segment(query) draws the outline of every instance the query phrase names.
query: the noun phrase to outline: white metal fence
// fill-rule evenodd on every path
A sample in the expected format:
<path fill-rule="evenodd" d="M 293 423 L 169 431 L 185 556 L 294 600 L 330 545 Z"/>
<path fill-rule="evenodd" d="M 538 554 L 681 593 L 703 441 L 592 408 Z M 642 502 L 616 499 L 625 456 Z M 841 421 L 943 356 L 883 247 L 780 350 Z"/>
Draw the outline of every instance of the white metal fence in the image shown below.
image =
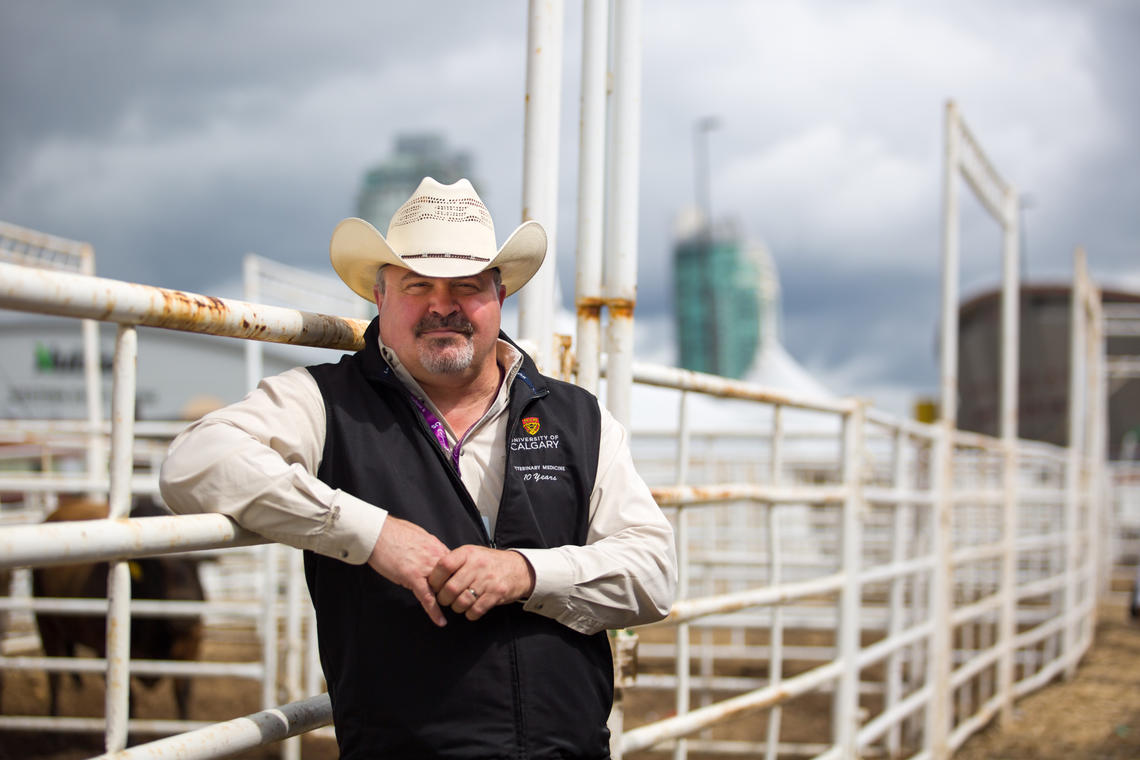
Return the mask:
<path fill-rule="evenodd" d="M 850 758 L 876 750 L 913 757 L 943 757 L 1014 698 L 1073 668 L 1091 640 L 1104 536 L 1104 474 L 1097 459 L 1085 452 L 1020 441 L 1012 458 L 1004 441 L 891 418 L 856 400 L 811 401 L 720 378 L 634 363 L 636 382 L 675 390 L 682 424 L 667 439 L 635 436 L 640 464 L 678 528 L 682 593 L 667 620 L 638 632 L 642 672 L 624 681 L 614 754 L 628 756 L 643 750 L 697 751 Z M 350 349 L 358 345 L 364 323 L 0 263 L 0 306 L 120 322 L 112 398 L 122 399 L 132 385 L 131 334 L 141 324 Z M 4 527 L 0 532 L 0 567 L 20 567 L 247 545 L 260 541 L 219 515 Z M 165 756 L 217 756 L 328 722 L 328 699 L 316 699 L 166 741 L 167 753 L 222 735 L 211 754 Z M 159 666 L 113 655 L 81 667 L 107 669 L 107 750 L 130 730 L 162 732 L 177 726 L 126 721 L 127 672 L 213 672 L 210 665 Z M 121 500 L 145 481 L 133 476 L 137 445 L 128 402 L 117 402 L 111 424 L 110 494 Z M 764 410 L 764 426 L 727 432 L 699 428 L 706 409 L 697 402 Z M 90 729 L 92 723 L 40 718 L 25 725 L 39 730 Z M 125 621 L 128 601 L 113 587 L 109 614 Z M 12 483 L 29 492 L 50 488 L 22 473 Z M 130 627 L 109 624 L 109 651 L 115 652 L 114 633 Z M 941 480 L 937 464 L 949 458 L 950 476 Z M 123 756 L 148 756 L 146 745 L 124 751 Z M 276 629 L 276 603 L 262 624 Z M 1012 517 L 1008 512 L 1010 482 L 1015 483 Z M 19 719 L 6 715 L 0 725 L 11 729 Z M 767 719 L 744 717 L 766 707 Z M 79 422 L 72 434 L 91 433 Z"/>
<path fill-rule="evenodd" d="M 855 757 L 869 755 L 937 757 L 956 748 L 1009 702 L 1075 666 L 1091 640 L 1101 565 L 1103 473 L 1092 459 L 1073 469 L 1068 451 L 1036 442 L 1017 443 L 1017 495 L 1011 524 L 1005 515 L 1008 456 L 1003 441 L 956 431 L 944 442 L 941 427 L 892 419 L 853 401 L 825 404 L 792 403 L 779 395 L 711 378 L 645 368 L 634 376 L 661 384 L 752 399 L 771 408 L 769 429 L 727 436 L 741 470 L 760 471 L 756 479 L 696 487 L 683 484 L 701 453 L 715 446 L 715 435 L 704 431 L 698 448 L 683 423 L 673 468 L 681 484 L 655 486 L 656 497 L 675 514 L 681 569 L 681 598 L 665 621 L 641 630 L 641 675 L 624 694 L 627 705 L 667 707 L 640 692 L 661 691 L 673 694 L 675 716 L 636 727 L 627 719 L 620 745 L 626 754 L 651 748 L 756 756 Z M 793 434 L 786 418 L 805 407 L 835 418 L 834 434 Z M 952 478 L 939 482 L 936 470 L 938 447 L 951 446 Z M 932 744 L 940 733 L 947 738 L 943 749 Z M 721 455 L 714 466 L 732 465 Z M 941 732 L 932 722 L 945 718 Z"/>

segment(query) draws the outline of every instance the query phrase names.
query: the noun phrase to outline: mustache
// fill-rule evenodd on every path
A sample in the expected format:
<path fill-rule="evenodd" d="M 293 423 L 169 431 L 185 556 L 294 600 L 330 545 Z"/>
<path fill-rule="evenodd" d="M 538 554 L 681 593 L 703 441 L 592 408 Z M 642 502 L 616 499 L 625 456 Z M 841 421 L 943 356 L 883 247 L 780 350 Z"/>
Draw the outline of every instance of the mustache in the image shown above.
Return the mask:
<path fill-rule="evenodd" d="M 465 316 L 456 312 L 446 316 L 434 315 L 427 315 L 415 325 L 414 334 L 418 338 L 428 331 L 440 329 L 452 330 L 460 333 L 467 337 L 473 336 L 474 326 Z"/>

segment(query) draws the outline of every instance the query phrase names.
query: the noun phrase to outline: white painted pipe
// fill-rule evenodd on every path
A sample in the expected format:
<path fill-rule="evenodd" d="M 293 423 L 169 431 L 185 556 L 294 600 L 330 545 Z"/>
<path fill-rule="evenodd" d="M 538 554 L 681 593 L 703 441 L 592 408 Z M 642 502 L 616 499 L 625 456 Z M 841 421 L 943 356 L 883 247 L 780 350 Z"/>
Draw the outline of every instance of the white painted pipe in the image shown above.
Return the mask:
<path fill-rule="evenodd" d="M 771 653 L 769 668 L 770 685 L 775 686 L 781 682 L 783 675 L 784 641 L 784 611 L 782 605 L 772 608 L 772 620 L 770 633 Z M 768 524 L 769 584 L 776 587 L 783 582 L 783 563 L 780 550 L 779 531 L 779 505 L 770 502 L 767 506 Z M 768 481 L 775 487 L 780 486 L 782 481 L 784 436 L 783 423 L 783 406 L 775 405 L 772 410 L 771 455 Z M 779 753 L 779 739 L 782 721 L 782 707 L 776 706 L 769 711 L 765 748 L 765 760 L 777 760 Z"/>
<path fill-rule="evenodd" d="M 301 551 L 296 549 L 286 549 L 287 553 L 286 574 L 286 654 L 285 673 L 286 699 L 292 702 L 301 699 L 303 644 L 301 634 L 301 586 L 304 582 L 303 556 Z M 298 735 L 284 741 L 282 745 L 282 759 L 287 760 L 301 760 L 301 741 Z"/>
<path fill-rule="evenodd" d="M 581 122 L 578 182 L 577 267 L 576 281 L 578 385 L 597 394 L 600 375 L 603 242 L 605 217 L 605 183 L 606 121 L 609 3 L 605 0 L 585 0 L 583 7 L 583 31 L 581 85 Z"/>
<path fill-rule="evenodd" d="M 109 520 L 127 518 L 131 504 L 130 482 L 133 469 L 133 448 L 138 346 L 137 331 L 133 325 L 119 325 L 113 363 L 111 453 L 108 505 Z M 105 746 L 109 753 L 126 747 L 129 714 L 130 664 L 130 612 L 131 590 L 129 568 L 124 561 L 112 561 L 108 571 L 108 610 L 106 624 L 106 657 L 107 661 L 105 703 L 106 730 Z"/>
<path fill-rule="evenodd" d="M 632 380 L 641 384 L 694 391 L 714 397 L 743 399 L 780 405 L 793 408 L 842 414 L 854 408 L 855 401 L 851 399 L 831 400 L 818 399 L 757 384 L 694 371 L 634 361 L 631 366 Z M 608 379 L 612 377 L 609 367 L 612 362 L 607 360 L 606 375 Z"/>
<path fill-rule="evenodd" d="M 1066 549 L 1066 573 L 1069 578 L 1065 591 L 1064 607 L 1069 620 L 1064 630 L 1064 647 L 1068 661 L 1065 677 L 1070 678 L 1075 674 L 1077 659 L 1072 656 L 1077 650 L 1076 611 L 1078 604 L 1078 590 L 1079 574 L 1076 570 L 1080 560 L 1079 547 L 1082 526 L 1078 524 L 1080 500 L 1083 491 L 1082 480 L 1085 443 L 1082 436 L 1086 426 L 1086 387 L 1087 355 L 1085 341 L 1088 330 L 1084 279 L 1080 276 L 1086 269 L 1084 251 L 1079 249 L 1074 252 L 1074 272 L 1070 302 L 1070 364 L 1068 402 L 1068 457 L 1066 465 L 1066 496 L 1064 512 L 1064 523 L 1067 542 Z"/>
<path fill-rule="evenodd" d="M 267 711 L 278 702 L 277 681 L 279 656 L 278 647 L 279 638 L 278 631 L 277 599 L 279 598 L 279 582 L 278 561 L 283 548 L 281 544 L 270 543 L 262 547 L 263 574 L 262 579 L 264 586 L 262 593 L 262 617 L 260 625 L 262 642 L 262 664 L 263 670 L 262 693 L 262 705 Z"/>
<path fill-rule="evenodd" d="M 350 319 L 203 295 L 62 272 L 33 269 L 0 262 L 0 308 L 83 318 L 298 345 L 318 346 L 349 351 L 361 349 L 367 321 Z"/>
<path fill-rule="evenodd" d="M 958 323 L 957 306 L 959 287 L 959 220 L 957 182 L 960 162 L 960 125 L 956 105 L 950 100 L 945 107 L 944 124 L 942 266 L 941 330 L 940 353 L 940 408 L 941 433 L 935 447 L 933 480 L 937 498 L 932 528 L 934 552 L 938 562 L 931 583 L 930 614 L 934 623 L 926 681 L 932 685 L 932 701 L 927 713 L 925 748 L 935 760 L 947 760 L 949 755 L 948 740 L 951 720 L 949 690 L 951 637 L 948 628 L 952 604 L 951 565 L 952 540 L 951 527 L 953 480 L 953 435 L 957 415 Z"/>
<path fill-rule="evenodd" d="M 785 702 L 795 697 L 818 689 L 826 682 L 836 678 L 840 669 L 839 662 L 832 662 L 783 681 L 779 687 L 767 687 L 722 701 L 693 711 L 684 716 L 680 715 L 626 732 L 623 737 L 622 748 L 624 752 L 634 752 L 649 748 L 668 739 L 689 735 L 699 730 L 748 711 Z"/>
<path fill-rule="evenodd" d="M 839 626 L 836 633 L 839 658 L 843 665 L 833 700 L 832 734 L 834 743 L 845 757 L 855 757 L 858 716 L 858 685 L 859 679 L 858 656 L 860 648 L 860 613 L 862 588 L 859 576 L 861 562 L 863 505 L 861 489 L 865 459 L 863 406 L 861 402 L 843 421 L 842 476 L 847 492 L 841 511 L 841 564 L 844 583 L 839 596 Z"/>
<path fill-rule="evenodd" d="M 172 553 L 192 550 L 235 547 L 266 543 L 266 539 L 242 528 L 225 516 L 219 514 L 181 515 L 129 520 L 100 520 L 50 523 L 7 527 L 0 531 L 0 568 L 73 564 Z"/>
<path fill-rule="evenodd" d="M 519 293 L 519 337 L 536 349 L 534 358 L 540 370 L 550 370 L 552 360 L 557 242 L 557 206 L 563 22 L 564 13 L 562 0 L 531 0 L 528 7 L 528 41 L 525 108 L 523 174 L 523 220 L 536 220 L 545 228 L 548 243 L 546 257 L 539 270 Z"/>
<path fill-rule="evenodd" d="M 905 605 L 906 590 L 911 581 L 897 576 L 890 582 L 888 604 L 888 639 L 895 639 L 905 627 L 906 610 Z M 913 506 L 897 502 L 892 511 L 892 534 L 891 563 L 896 565 L 906 560 L 908 516 Z M 892 711 L 902 699 L 902 672 L 906 650 L 893 652 L 888 660 L 886 675 L 886 711 Z M 902 486 L 905 475 L 905 462 L 904 449 L 907 438 L 899 428 L 892 433 L 891 468 L 891 482 L 896 489 Z M 889 727 L 886 741 L 889 756 L 898 756 L 902 741 L 900 726 L 896 722 Z"/>
<path fill-rule="evenodd" d="M 641 56 L 641 4 L 639 0 L 621 0 L 615 3 L 612 117 L 608 151 L 609 167 L 605 245 L 605 293 L 609 310 L 609 327 L 607 333 L 607 406 L 618 421 L 627 426 L 630 422 L 633 373 L 634 328 L 633 317 L 636 299 L 639 216 L 639 189 L 642 61 Z"/>
<path fill-rule="evenodd" d="M 677 716 L 689 713 L 691 702 L 691 631 L 688 622 L 682 622 L 677 627 L 675 645 L 675 670 L 677 677 L 674 702 Z M 676 544 L 678 575 L 675 598 L 684 600 L 690 597 L 690 577 L 692 572 L 691 555 L 691 540 L 689 526 L 692 512 L 681 505 L 676 512 Z M 679 412 L 678 444 L 675 466 L 677 486 L 684 486 L 688 478 L 690 451 L 689 393 L 683 390 L 680 395 Z M 673 760 L 686 760 L 688 751 L 687 739 L 678 737 L 673 750 Z"/>
<path fill-rule="evenodd" d="M 310 698 L 175 736 L 99 756 L 96 760 L 208 760 L 262 747 L 315 729 L 330 723 L 332 719 L 331 701 L 326 693 Z"/>

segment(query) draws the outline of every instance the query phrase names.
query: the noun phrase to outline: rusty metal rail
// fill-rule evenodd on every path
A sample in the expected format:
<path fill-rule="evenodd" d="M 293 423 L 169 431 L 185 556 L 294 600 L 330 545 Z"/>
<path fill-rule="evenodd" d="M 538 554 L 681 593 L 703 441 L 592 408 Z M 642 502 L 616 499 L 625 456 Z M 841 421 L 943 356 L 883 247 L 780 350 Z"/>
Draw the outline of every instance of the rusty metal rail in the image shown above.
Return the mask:
<path fill-rule="evenodd" d="M 134 325 L 187 331 L 213 335 L 345 350 L 357 350 L 363 346 L 364 321 L 264 305 L 83 275 L 48 271 L 0 262 L 0 308 L 113 322 L 123 325 Z"/>

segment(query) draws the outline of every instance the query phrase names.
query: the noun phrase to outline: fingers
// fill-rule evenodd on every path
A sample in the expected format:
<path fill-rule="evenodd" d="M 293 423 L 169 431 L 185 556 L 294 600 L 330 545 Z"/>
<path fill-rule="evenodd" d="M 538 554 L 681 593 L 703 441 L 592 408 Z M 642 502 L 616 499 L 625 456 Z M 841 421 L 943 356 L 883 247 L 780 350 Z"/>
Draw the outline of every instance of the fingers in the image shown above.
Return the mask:
<path fill-rule="evenodd" d="M 427 580 L 439 560 L 448 554 L 447 547 L 435 537 L 414 523 L 388 516 L 367 562 L 374 570 L 387 579 L 412 591 L 424 610 L 436 625 L 442 626 L 447 623 L 437 600 L 435 592 Z"/>
<path fill-rule="evenodd" d="M 445 586 L 466 563 L 467 557 L 466 546 L 459 549 L 450 552 L 438 559 L 427 579 L 430 586 L 437 596 L 442 593 L 446 596 L 439 601 L 444 606 L 449 606 L 460 588 L 449 591 Z M 463 579 L 457 579 L 456 584 L 460 583 Z"/>
<path fill-rule="evenodd" d="M 447 621 L 442 609 L 447 608 L 472 620 L 478 620 L 496 605 L 512 603 L 532 591 L 534 580 L 530 565 L 520 553 L 472 545 L 463 546 L 451 551 L 434 536 L 415 524 L 388 515 L 368 561 L 369 565 L 382 576 L 410 590 L 434 624 L 443 627 Z"/>
<path fill-rule="evenodd" d="M 429 582 L 441 607 L 449 607 L 458 614 L 462 614 L 470 620 L 477 620 L 496 605 L 512 603 L 528 593 L 533 585 L 529 564 L 518 552 L 497 550 L 469 545 L 454 550 L 439 560 L 429 577 Z"/>
<path fill-rule="evenodd" d="M 444 627 L 447 621 L 434 592 L 428 584 L 424 582 L 421 588 L 412 590 L 422 607 L 432 621 L 439 627 Z"/>

